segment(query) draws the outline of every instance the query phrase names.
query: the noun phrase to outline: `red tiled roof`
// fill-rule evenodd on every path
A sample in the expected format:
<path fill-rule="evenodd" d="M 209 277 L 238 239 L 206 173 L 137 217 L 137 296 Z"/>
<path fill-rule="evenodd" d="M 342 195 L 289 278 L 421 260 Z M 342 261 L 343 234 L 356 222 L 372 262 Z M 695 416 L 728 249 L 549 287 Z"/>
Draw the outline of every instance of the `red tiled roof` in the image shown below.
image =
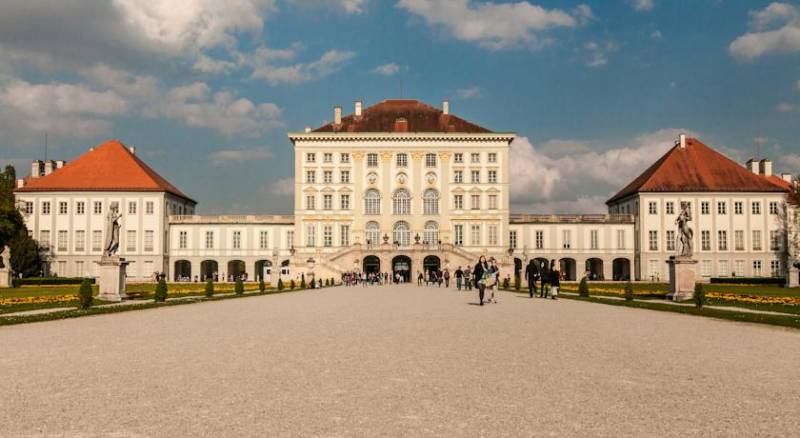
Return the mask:
<path fill-rule="evenodd" d="M 328 123 L 312 131 L 315 132 L 396 132 L 396 121 L 401 118 L 406 120 L 407 132 L 444 132 L 467 133 L 490 133 L 493 132 L 476 124 L 467 121 L 451 114 L 444 114 L 442 110 L 416 100 L 386 100 L 364 109 L 361 116 L 356 116 L 352 114 L 342 117 L 342 123 L 338 126 L 333 123 Z"/>
<path fill-rule="evenodd" d="M 109 140 L 60 168 L 54 170 L 48 175 L 37 178 L 27 178 L 25 186 L 15 190 L 19 192 L 66 191 L 132 191 L 165 192 L 172 194 L 194 203 L 192 199 L 162 177 L 130 151 L 124 144 L 117 140 Z"/>
<path fill-rule="evenodd" d="M 609 204 L 640 192 L 785 192 L 790 185 L 778 177 L 765 177 L 754 173 L 694 138 L 688 138 L 686 149 L 676 145 L 632 182 L 606 202 Z"/>

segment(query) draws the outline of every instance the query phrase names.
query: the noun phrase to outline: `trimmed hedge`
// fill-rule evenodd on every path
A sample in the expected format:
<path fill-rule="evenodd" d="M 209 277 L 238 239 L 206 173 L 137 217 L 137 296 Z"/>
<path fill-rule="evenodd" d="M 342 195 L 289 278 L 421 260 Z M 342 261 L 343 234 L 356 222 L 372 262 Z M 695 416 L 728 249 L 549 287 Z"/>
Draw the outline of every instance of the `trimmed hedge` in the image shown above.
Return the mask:
<path fill-rule="evenodd" d="M 71 277 L 30 277 L 28 278 L 13 278 L 13 286 L 18 287 L 28 285 L 81 285 L 85 279 L 89 280 L 91 284 L 95 284 L 95 278 Z"/>
<path fill-rule="evenodd" d="M 716 284 L 732 284 L 755 285 L 776 285 L 781 286 L 785 284 L 786 280 L 782 277 L 712 277 L 709 283 Z"/>

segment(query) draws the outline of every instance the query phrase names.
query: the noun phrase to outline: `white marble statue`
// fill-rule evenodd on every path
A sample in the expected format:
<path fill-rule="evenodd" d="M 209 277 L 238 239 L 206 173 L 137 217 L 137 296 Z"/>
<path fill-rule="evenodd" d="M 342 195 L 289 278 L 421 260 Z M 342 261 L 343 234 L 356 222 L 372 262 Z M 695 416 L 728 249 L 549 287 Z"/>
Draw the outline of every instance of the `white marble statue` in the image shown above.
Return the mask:
<path fill-rule="evenodd" d="M 0 267 L 1 268 L 8 270 L 10 270 L 10 249 L 7 245 L 3 249 L 2 253 L 2 257 L 0 261 L 1 264 Z"/>
<path fill-rule="evenodd" d="M 690 204 L 687 203 L 682 205 L 682 208 L 680 213 L 676 219 L 676 223 L 678 228 L 680 248 L 679 249 L 679 255 L 683 257 L 691 257 L 693 254 L 693 230 L 688 224 L 692 219 L 690 209 L 689 211 Z"/>
<path fill-rule="evenodd" d="M 120 222 L 121 216 L 119 212 L 119 204 L 116 202 L 112 202 L 110 206 L 109 211 L 106 217 L 105 230 L 105 235 L 106 237 L 103 255 L 108 257 L 112 256 L 118 251 L 119 247 Z"/>

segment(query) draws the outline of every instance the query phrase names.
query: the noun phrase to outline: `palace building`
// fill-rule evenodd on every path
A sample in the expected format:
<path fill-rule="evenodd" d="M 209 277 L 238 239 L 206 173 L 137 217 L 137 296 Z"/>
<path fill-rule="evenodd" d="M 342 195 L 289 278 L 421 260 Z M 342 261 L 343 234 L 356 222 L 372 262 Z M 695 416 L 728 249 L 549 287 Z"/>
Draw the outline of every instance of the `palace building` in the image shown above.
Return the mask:
<path fill-rule="evenodd" d="M 784 276 L 789 267 L 787 239 L 781 220 L 792 178 L 774 176 L 768 159 L 741 166 L 695 139 L 682 136 L 668 153 L 608 201 L 608 214 L 543 215 L 511 213 L 509 199 L 509 149 L 515 133 L 495 132 L 452 114 L 447 101 L 438 108 L 415 100 L 387 100 L 365 108 L 358 100 L 351 114 L 343 116 L 341 107 L 334 108 L 332 123 L 287 134 L 294 148 L 294 215 L 196 215 L 196 202 L 147 166 L 132 149 L 113 139 L 92 149 L 72 162 L 34 161 L 31 176 L 17 182 L 16 196 L 30 231 L 48 251 L 50 273 L 62 276 L 93 276 L 101 254 L 106 210 L 115 202 L 122 213 L 120 256 L 131 262 L 127 274 L 130 281 L 146 281 L 155 272 L 165 272 L 174 281 L 200 281 L 211 276 L 223 280 L 246 273 L 249 279 L 297 278 L 301 274 L 329 279 L 348 271 L 399 273 L 407 278 L 429 270 L 473 265 L 481 254 L 498 259 L 504 275 L 522 272 L 528 263 L 556 260 L 569 281 L 586 275 L 595 280 L 667 280 L 666 259 L 675 252 L 675 218 L 681 205 L 690 204 L 701 276 Z"/>

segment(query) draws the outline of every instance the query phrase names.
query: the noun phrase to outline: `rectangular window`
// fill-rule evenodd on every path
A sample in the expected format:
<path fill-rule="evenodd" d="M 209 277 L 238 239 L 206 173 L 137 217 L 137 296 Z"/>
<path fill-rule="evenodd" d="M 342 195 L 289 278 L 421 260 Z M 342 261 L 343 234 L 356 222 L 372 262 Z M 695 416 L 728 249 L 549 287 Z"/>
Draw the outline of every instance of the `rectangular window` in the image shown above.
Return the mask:
<path fill-rule="evenodd" d="M 772 277 L 779 277 L 783 276 L 783 271 L 782 273 L 781 265 L 779 260 L 771 260 L 770 263 L 770 272 Z"/>
<path fill-rule="evenodd" d="M 712 264 L 711 260 L 703 260 L 702 259 L 700 269 L 701 267 L 701 276 L 706 277 L 710 277 L 711 275 L 711 270 Z"/>
<path fill-rule="evenodd" d="M 471 153 L 471 163 L 480 163 L 480 154 L 478 153 Z"/>
<path fill-rule="evenodd" d="M 743 251 L 745 250 L 744 235 L 744 231 L 742 230 L 735 230 L 734 233 L 734 244 L 735 248 L 733 248 L 737 251 Z"/>
<path fill-rule="evenodd" d="M 649 260 L 649 272 L 650 278 L 654 281 L 658 279 L 660 277 L 659 262 L 658 260 Z"/>
<path fill-rule="evenodd" d="M 701 250 L 704 251 L 710 251 L 711 249 L 710 235 L 710 231 L 706 230 L 702 230 L 701 233 Z"/>
<path fill-rule="evenodd" d="M 269 232 L 265 230 L 261 230 L 259 234 L 259 248 L 262 249 L 268 249 L 269 247 Z"/>
<path fill-rule="evenodd" d="M 232 234 L 232 248 L 235 249 L 241 249 L 241 231 L 233 231 Z"/>
<path fill-rule="evenodd" d="M 498 196 L 495 194 L 492 194 L 488 195 L 488 209 L 492 210 L 496 210 L 498 207 Z"/>
<path fill-rule="evenodd" d="M 314 247 L 315 245 L 316 239 L 315 234 L 316 230 L 316 226 L 313 224 L 307 224 L 306 227 L 306 246 L 309 247 Z"/>
<path fill-rule="evenodd" d="M 753 230 L 752 233 L 752 251 L 761 251 L 762 249 L 762 238 L 761 231 L 759 230 Z"/>
<path fill-rule="evenodd" d="M 744 274 L 744 264 L 745 264 L 744 260 L 736 260 L 734 264 L 734 271 L 735 275 L 740 277 L 745 275 Z"/>
<path fill-rule="evenodd" d="M 742 215 L 743 213 L 743 202 L 739 201 L 735 201 L 737 202 L 734 202 L 734 214 L 738 215 Z"/>
<path fill-rule="evenodd" d="M 58 261 L 57 264 L 58 268 L 57 269 L 56 275 L 63 276 L 67 276 L 66 267 L 66 261 Z"/>
<path fill-rule="evenodd" d="M 544 247 L 544 234 L 543 230 L 536 230 L 535 233 L 535 248 L 538 249 L 543 249 Z"/>
<path fill-rule="evenodd" d="M 706 201 L 702 201 L 704 202 L 701 202 L 701 213 L 702 215 L 706 215 L 710 214 L 710 203 Z"/>
<path fill-rule="evenodd" d="M 718 264 L 718 275 L 721 276 L 726 277 L 724 276 L 729 276 L 731 273 L 729 269 L 729 264 L 727 260 L 720 260 Z"/>
<path fill-rule="evenodd" d="M 81 201 L 77 201 L 79 202 L 76 202 L 76 214 L 80 215 L 84 215 L 85 213 L 85 202 Z"/>
<path fill-rule="evenodd" d="M 57 236 L 57 250 L 60 252 L 66 252 L 68 249 L 68 232 L 65 230 L 59 230 Z"/>
<path fill-rule="evenodd" d="M 50 203 L 49 201 L 45 201 L 43 202 L 42 203 L 41 210 L 41 214 L 44 215 L 49 215 L 50 213 Z"/>
<path fill-rule="evenodd" d="M 315 210 L 315 196 L 313 195 L 307 195 L 306 198 L 306 209 L 309 210 Z"/>
<path fill-rule="evenodd" d="M 755 201 L 753 202 L 752 203 L 752 214 L 755 215 L 760 215 L 761 213 L 761 206 L 760 202 L 756 201 Z"/>
<path fill-rule="evenodd" d="M 625 232 L 624 230 L 617 230 L 617 249 L 626 249 L 626 245 Z"/>
<path fill-rule="evenodd" d="M 350 154 L 348 153 L 341 153 L 340 156 L 340 163 L 350 163 Z"/>
<path fill-rule="evenodd" d="M 461 170 L 455 170 L 454 173 L 454 183 L 463 183 L 463 171 Z"/>
<path fill-rule="evenodd" d="M 340 246 L 346 247 L 349 246 L 350 242 L 350 229 L 349 225 L 341 225 L 340 228 Z"/>
<path fill-rule="evenodd" d="M 26 214 L 31 215 L 29 214 L 33 214 L 33 202 L 27 201 L 26 200 L 24 210 Z"/>
<path fill-rule="evenodd" d="M 474 246 L 477 246 L 481 244 L 481 226 L 478 224 L 472 224 L 471 227 L 471 239 L 470 244 Z"/>
<path fill-rule="evenodd" d="M 489 170 L 488 173 L 488 182 L 491 183 L 497 183 L 497 170 Z"/>
<path fill-rule="evenodd" d="M 127 232 L 126 247 L 126 251 L 129 252 L 136 252 L 137 247 L 137 243 L 136 230 L 128 230 Z"/>
<path fill-rule="evenodd" d="M 76 261 L 75 264 L 75 275 L 79 277 L 82 277 L 86 275 L 86 273 L 84 269 L 84 262 L 82 261 Z"/>
<path fill-rule="evenodd" d="M 286 247 L 289 248 L 293 248 L 294 236 L 294 232 L 293 230 L 289 230 L 286 234 Z"/>
<path fill-rule="evenodd" d="M 43 246 L 48 247 L 51 245 L 50 238 L 50 231 L 48 230 L 40 230 L 40 234 L 39 243 Z"/>
<path fill-rule="evenodd" d="M 102 246 L 103 242 L 102 235 L 102 231 L 100 230 L 93 230 L 92 233 L 92 250 L 93 252 L 97 252 L 102 251 Z"/>
<path fill-rule="evenodd" d="M 306 162 L 311 163 L 315 163 L 316 161 L 316 154 L 314 153 L 307 153 L 306 156 Z"/>
<path fill-rule="evenodd" d="M 479 210 L 480 208 L 480 195 L 478 194 L 475 194 L 471 195 L 471 209 L 474 210 Z"/>
<path fill-rule="evenodd" d="M 148 215 L 152 215 L 154 212 L 154 202 L 152 201 L 147 201 L 145 205 L 146 205 L 146 209 L 145 213 Z"/>
<path fill-rule="evenodd" d="M 770 230 L 770 250 L 773 251 L 780 251 L 781 249 L 781 235 L 780 231 L 776 230 Z"/>
<path fill-rule="evenodd" d="M 666 202 L 665 206 L 666 214 L 669 215 L 673 215 L 674 213 L 674 202 L 670 201 L 668 202 Z"/>
<path fill-rule="evenodd" d="M 326 163 L 331 163 L 332 161 L 333 154 L 331 153 L 324 153 L 323 156 L 323 161 Z"/>
<path fill-rule="evenodd" d="M 728 250 L 727 239 L 727 231 L 725 230 L 719 230 L 718 233 L 718 250 L 721 251 L 726 251 Z"/>
<path fill-rule="evenodd" d="M 313 170 L 310 170 L 306 171 L 306 182 L 309 183 L 315 183 L 316 181 L 316 172 Z"/>
<path fill-rule="evenodd" d="M 144 233 L 144 240 L 143 244 L 144 248 L 144 252 L 153 252 L 154 250 L 154 231 L 152 230 L 145 230 Z"/>
<path fill-rule="evenodd" d="M 208 249 L 214 249 L 215 244 L 214 239 L 214 232 L 212 231 L 206 231 L 205 236 L 205 248 Z"/>
<path fill-rule="evenodd" d="M 128 214 L 136 214 L 137 208 L 137 203 L 132 201 L 128 203 Z"/>
<path fill-rule="evenodd" d="M 350 171 L 346 170 L 342 170 L 340 173 L 340 182 L 344 184 L 346 184 L 350 183 Z"/>
<path fill-rule="evenodd" d="M 727 213 L 727 204 L 728 203 L 720 201 L 722 202 L 718 202 L 717 205 L 718 215 L 726 215 Z"/>
<path fill-rule="evenodd" d="M 454 163 L 463 163 L 463 153 L 455 153 L 454 156 Z"/>
<path fill-rule="evenodd" d="M 509 235 L 509 244 L 510 248 L 515 249 L 517 248 L 517 231 L 515 230 L 510 230 Z"/>
<path fill-rule="evenodd" d="M 332 226 L 326 224 L 323 228 L 323 243 L 324 247 L 332 247 L 333 238 L 332 233 Z"/>
<path fill-rule="evenodd" d="M 675 231 L 673 230 L 667 230 L 666 233 L 666 250 L 669 251 L 675 251 L 676 246 L 675 245 L 676 240 L 675 239 Z"/>
<path fill-rule="evenodd" d="M 350 195 L 348 194 L 344 194 L 340 195 L 340 206 L 341 210 L 349 210 L 350 208 Z"/>
<path fill-rule="evenodd" d="M 367 166 L 370 167 L 377 167 L 378 165 L 378 154 L 374 153 L 371 153 L 367 154 Z"/>
<path fill-rule="evenodd" d="M 769 214 L 771 215 L 775 215 L 779 214 L 779 203 L 772 200 L 769 204 Z"/>
<path fill-rule="evenodd" d="M 436 154 L 430 153 L 429 153 L 425 155 L 425 163 L 426 167 L 436 167 L 437 163 Z"/>
<path fill-rule="evenodd" d="M 399 167 L 407 167 L 408 163 L 408 155 L 404 153 L 398 153 L 396 157 L 396 166 Z"/>
<path fill-rule="evenodd" d="M 179 249 L 185 249 L 187 248 L 188 238 L 188 232 L 186 231 L 180 231 L 179 234 Z"/>
<path fill-rule="evenodd" d="M 454 244 L 457 246 L 463 246 L 463 225 L 459 224 L 455 224 L 457 225 L 454 225 Z"/>
<path fill-rule="evenodd" d="M 497 161 L 497 153 L 491 152 L 489 153 L 488 154 L 488 162 L 491 163 L 496 163 Z"/>
<path fill-rule="evenodd" d="M 655 202 L 649 202 L 648 207 L 648 211 L 650 215 L 654 215 L 657 214 L 657 203 Z"/>
<path fill-rule="evenodd" d="M 59 202 L 59 214 L 64 215 L 68 213 L 68 203 L 63 201 L 61 202 Z"/>
<path fill-rule="evenodd" d="M 471 173 L 471 183 L 480 183 L 480 171 L 478 170 L 472 170 Z"/>
<path fill-rule="evenodd" d="M 599 235 L 598 230 L 590 230 L 590 249 L 595 250 L 599 249 Z"/>
<path fill-rule="evenodd" d="M 562 248 L 565 249 L 570 249 L 571 247 L 571 230 L 563 230 L 562 233 Z"/>
<path fill-rule="evenodd" d="M 74 244 L 76 252 L 83 252 L 85 249 L 86 238 L 86 234 L 85 230 L 76 230 L 75 233 Z"/>
<path fill-rule="evenodd" d="M 755 260 L 752 262 L 753 270 L 753 276 L 762 276 L 762 261 L 760 260 Z"/>
<path fill-rule="evenodd" d="M 93 206 L 93 213 L 96 214 L 102 214 L 102 202 L 100 201 L 94 201 Z"/>
<path fill-rule="evenodd" d="M 323 195 L 323 206 L 324 210 L 332 210 L 332 195 L 328 194 L 324 194 L 326 195 Z"/>
<path fill-rule="evenodd" d="M 327 170 L 323 172 L 323 182 L 327 184 L 331 184 L 332 182 L 332 171 L 328 170 Z"/>
<path fill-rule="evenodd" d="M 457 194 L 458 195 L 454 195 L 454 209 L 459 210 L 463 209 L 463 195 Z"/>
<path fill-rule="evenodd" d="M 652 251 L 657 251 L 658 249 L 658 232 L 654 230 L 650 230 L 652 231 L 649 231 L 649 250 Z"/>
<path fill-rule="evenodd" d="M 490 224 L 492 225 L 488 225 L 488 245 L 493 246 L 497 246 L 498 244 L 498 229 L 497 225 Z"/>

